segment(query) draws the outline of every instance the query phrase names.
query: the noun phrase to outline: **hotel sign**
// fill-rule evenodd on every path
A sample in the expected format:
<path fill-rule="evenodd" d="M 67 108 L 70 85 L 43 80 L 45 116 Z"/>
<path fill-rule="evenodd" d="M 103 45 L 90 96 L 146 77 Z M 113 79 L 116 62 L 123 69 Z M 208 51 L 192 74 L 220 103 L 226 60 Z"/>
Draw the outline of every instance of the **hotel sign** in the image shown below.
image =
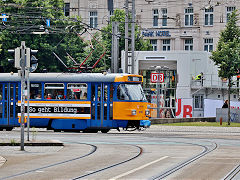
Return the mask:
<path fill-rule="evenodd" d="M 142 31 L 142 36 L 145 37 L 171 37 L 170 33 L 168 32 L 170 31 L 162 31 L 158 30 L 154 31 L 145 30 L 147 31 Z"/>

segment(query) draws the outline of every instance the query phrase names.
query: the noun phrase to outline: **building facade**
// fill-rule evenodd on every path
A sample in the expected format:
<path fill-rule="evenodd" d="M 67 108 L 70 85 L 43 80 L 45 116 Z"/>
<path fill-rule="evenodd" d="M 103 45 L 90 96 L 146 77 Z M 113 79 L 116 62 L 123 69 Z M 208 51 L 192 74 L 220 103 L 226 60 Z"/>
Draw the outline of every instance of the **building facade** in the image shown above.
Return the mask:
<path fill-rule="evenodd" d="M 218 69 L 209 58 L 212 50 L 215 50 L 221 32 L 226 25 L 230 14 L 236 9 L 240 9 L 240 1 L 234 0 L 158 0 L 138 0 L 136 3 L 136 24 L 140 27 L 142 36 L 146 39 L 149 39 L 154 51 L 140 52 L 135 53 L 134 73 L 144 75 L 144 81 L 143 85 L 151 102 L 156 101 L 156 89 L 160 87 L 160 103 L 163 110 L 170 108 L 174 117 L 211 117 L 216 116 L 216 108 L 221 107 L 225 99 L 227 99 L 227 81 L 223 80 L 218 77 Z M 113 13 L 114 9 L 125 9 L 125 0 L 88 0 L 84 1 L 76 0 L 65 0 L 65 16 L 81 16 L 83 22 L 87 24 L 96 31 L 107 25 L 110 17 Z M 157 73 L 156 66 L 169 68 L 160 72 L 165 74 L 165 82 L 158 87 L 156 83 L 151 83 L 151 73 Z M 239 83 L 235 77 L 234 91 L 231 96 L 233 108 L 240 108 L 239 97 Z M 125 59 L 124 52 L 122 52 L 121 59 L 121 68 L 125 70 Z M 203 81 L 196 80 L 196 76 L 203 72 Z M 132 8 L 130 2 L 129 10 Z M 130 57 L 129 62 L 131 63 Z"/>
<path fill-rule="evenodd" d="M 160 88 L 159 98 L 160 98 L 159 102 L 163 115 L 160 116 L 164 118 L 167 109 L 171 109 L 174 117 L 216 117 L 216 108 L 221 108 L 228 95 L 228 85 L 227 80 L 223 80 L 218 77 L 218 68 L 215 66 L 213 61 L 209 58 L 211 54 L 210 52 L 198 51 L 156 51 L 149 53 L 149 51 L 136 51 L 136 63 L 135 69 L 139 74 L 143 75 L 143 87 L 145 90 L 149 102 L 156 103 L 157 101 L 157 89 Z M 231 107 L 239 109 L 240 108 L 239 95 L 239 82 L 236 77 L 233 77 L 234 84 L 232 88 L 231 101 Z M 159 88 L 157 83 L 153 81 L 152 73 L 164 73 L 164 81 L 160 83 Z M 121 59 L 123 64 L 125 60 L 124 52 L 123 50 Z M 202 74 L 202 79 L 196 79 L 196 78 L 200 74 Z M 158 71 L 157 67 L 161 67 L 160 71 Z"/>
<path fill-rule="evenodd" d="M 195 51 L 207 51 L 209 52 L 216 49 L 216 45 L 219 37 L 219 34 L 224 28 L 232 11 L 240 8 L 240 1 L 234 0 L 164 0 L 166 1 L 158 0 L 136 0 L 136 23 L 140 28 L 145 39 L 150 39 L 154 51 L 172 51 L 176 50 Z M 89 25 L 90 27 L 100 29 L 108 24 L 110 16 L 113 14 L 114 9 L 125 9 L 125 0 L 88 0 L 84 1 L 76 0 L 65 0 L 65 16 L 80 16 L 83 22 Z M 129 10 L 131 10 L 131 1 L 129 1 Z"/>

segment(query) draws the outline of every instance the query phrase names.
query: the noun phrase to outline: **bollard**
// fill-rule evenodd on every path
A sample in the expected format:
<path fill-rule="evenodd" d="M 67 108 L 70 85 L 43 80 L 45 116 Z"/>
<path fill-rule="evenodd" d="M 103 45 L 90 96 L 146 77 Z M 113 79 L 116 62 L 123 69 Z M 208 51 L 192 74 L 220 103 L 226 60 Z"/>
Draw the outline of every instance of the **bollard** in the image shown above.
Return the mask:
<path fill-rule="evenodd" d="M 222 117 L 220 117 L 220 125 L 222 125 Z"/>

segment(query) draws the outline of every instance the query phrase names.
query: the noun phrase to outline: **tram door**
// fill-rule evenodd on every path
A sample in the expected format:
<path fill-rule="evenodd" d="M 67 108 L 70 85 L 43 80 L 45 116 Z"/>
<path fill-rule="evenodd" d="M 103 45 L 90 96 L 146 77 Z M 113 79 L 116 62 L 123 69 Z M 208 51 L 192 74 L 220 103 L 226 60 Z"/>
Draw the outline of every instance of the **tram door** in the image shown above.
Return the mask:
<path fill-rule="evenodd" d="M 92 112 L 91 113 L 92 117 L 91 126 L 94 127 L 107 127 L 111 128 L 113 126 L 112 121 L 112 110 L 113 104 L 112 100 L 113 86 L 111 83 L 96 83 L 92 85 L 92 103 L 91 108 Z"/>
<path fill-rule="evenodd" d="M 17 111 L 18 93 L 18 87 L 17 83 L 1 83 L 0 86 L 0 126 L 3 127 L 10 127 L 18 124 L 17 115 Z"/>

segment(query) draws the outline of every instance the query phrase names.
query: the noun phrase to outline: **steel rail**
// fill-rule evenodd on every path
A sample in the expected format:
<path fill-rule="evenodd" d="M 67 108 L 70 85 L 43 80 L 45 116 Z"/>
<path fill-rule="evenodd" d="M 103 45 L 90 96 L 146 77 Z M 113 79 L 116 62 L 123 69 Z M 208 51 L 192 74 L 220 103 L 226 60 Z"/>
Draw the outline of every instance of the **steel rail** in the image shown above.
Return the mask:
<path fill-rule="evenodd" d="M 204 150 L 202 152 L 183 162 L 165 171 L 156 176 L 152 177 L 151 180 L 158 180 L 163 179 L 177 171 L 190 164 L 204 156 L 209 153 L 213 151 L 217 148 L 217 144 L 215 143 L 213 143 L 213 147 L 211 150 L 208 146 L 192 143 L 186 143 L 184 144 L 195 145 L 203 147 Z"/>
<path fill-rule="evenodd" d="M 92 146 L 92 150 L 88 153 L 84 155 L 74 158 L 59 162 L 48 165 L 38 168 L 22 172 L 14 174 L 14 175 L 7 176 L 2 178 L 0 178 L 0 180 L 3 180 L 13 178 L 24 175 L 37 171 L 52 167 L 60 165 L 74 161 L 78 160 L 85 157 L 89 156 L 95 152 L 96 152 L 97 148 L 97 146 L 90 144 L 83 143 L 79 143 L 77 144 L 82 144 Z"/>
<path fill-rule="evenodd" d="M 144 150 L 140 147 L 136 145 L 130 145 L 136 147 L 140 150 L 139 151 L 138 154 L 133 157 L 118 163 L 116 163 L 112 165 L 99 169 L 90 173 L 85 174 L 74 178 L 71 180 L 75 180 L 87 177 L 88 176 L 92 175 L 105 170 L 112 168 L 125 163 L 135 159 L 141 155 L 142 155 L 143 151 Z"/>
<path fill-rule="evenodd" d="M 234 167 L 222 180 L 230 180 L 234 179 L 234 178 L 240 171 L 240 165 L 238 165 Z"/>

